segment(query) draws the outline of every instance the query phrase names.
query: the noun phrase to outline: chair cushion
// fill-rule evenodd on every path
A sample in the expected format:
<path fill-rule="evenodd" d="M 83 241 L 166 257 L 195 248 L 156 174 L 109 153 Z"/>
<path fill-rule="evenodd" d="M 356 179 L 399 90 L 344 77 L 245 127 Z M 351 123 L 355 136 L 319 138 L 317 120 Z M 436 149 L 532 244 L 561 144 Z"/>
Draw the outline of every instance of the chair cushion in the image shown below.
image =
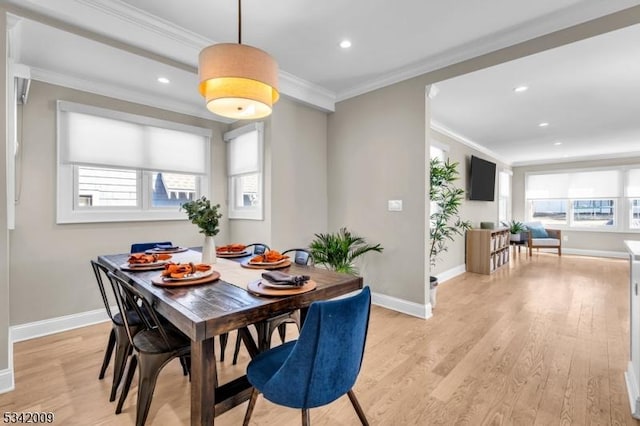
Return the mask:
<path fill-rule="evenodd" d="M 560 241 L 559 239 L 549 238 L 532 238 L 532 246 L 543 246 L 556 247 L 560 246 Z"/>
<path fill-rule="evenodd" d="M 531 232 L 532 237 L 533 239 L 544 238 L 549 238 L 549 236 L 547 232 L 544 227 L 540 226 L 528 226 L 528 228 Z"/>

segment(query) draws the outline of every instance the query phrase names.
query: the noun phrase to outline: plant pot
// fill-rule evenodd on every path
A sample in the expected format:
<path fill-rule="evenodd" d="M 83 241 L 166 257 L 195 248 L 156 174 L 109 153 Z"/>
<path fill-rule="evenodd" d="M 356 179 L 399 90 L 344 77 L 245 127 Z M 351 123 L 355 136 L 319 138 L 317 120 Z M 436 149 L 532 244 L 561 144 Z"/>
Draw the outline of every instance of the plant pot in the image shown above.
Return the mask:
<path fill-rule="evenodd" d="M 207 264 L 216 264 L 217 260 L 216 250 L 214 238 L 213 236 L 205 236 L 205 237 L 202 249 L 202 263 Z"/>
<path fill-rule="evenodd" d="M 435 308 L 436 304 L 436 297 L 437 291 L 438 281 L 437 277 L 431 276 L 430 275 L 430 280 L 429 295 L 430 303 L 432 308 Z"/>

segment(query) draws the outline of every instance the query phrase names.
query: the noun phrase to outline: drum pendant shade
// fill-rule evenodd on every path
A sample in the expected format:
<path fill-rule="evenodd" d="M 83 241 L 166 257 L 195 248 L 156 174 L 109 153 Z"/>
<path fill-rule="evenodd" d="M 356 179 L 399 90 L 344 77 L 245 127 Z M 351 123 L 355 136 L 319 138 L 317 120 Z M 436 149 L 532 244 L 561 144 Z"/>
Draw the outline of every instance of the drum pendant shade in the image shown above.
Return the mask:
<path fill-rule="evenodd" d="M 212 112 L 221 116 L 234 119 L 254 119 L 266 117 L 271 114 L 273 105 L 279 99 L 278 86 L 278 66 L 275 60 L 267 53 L 257 48 L 248 45 L 229 43 L 223 43 L 210 46 L 202 50 L 199 56 L 199 92 L 205 97 L 207 108 Z"/>

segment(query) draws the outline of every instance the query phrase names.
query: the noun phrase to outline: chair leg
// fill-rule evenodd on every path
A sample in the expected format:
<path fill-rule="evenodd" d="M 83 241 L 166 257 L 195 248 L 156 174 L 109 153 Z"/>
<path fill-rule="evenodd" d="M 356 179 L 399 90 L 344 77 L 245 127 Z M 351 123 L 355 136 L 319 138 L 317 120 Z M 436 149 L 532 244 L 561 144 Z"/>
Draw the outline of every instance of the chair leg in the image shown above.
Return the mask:
<path fill-rule="evenodd" d="M 309 410 L 307 409 L 302 409 L 302 426 L 308 426 L 310 425 L 310 421 Z"/>
<path fill-rule="evenodd" d="M 256 403 L 259 392 L 256 388 L 253 388 L 252 392 L 247 408 L 243 422 L 243 426 L 248 426 L 254 408 Z"/>
<path fill-rule="evenodd" d="M 173 354 L 141 354 L 140 358 L 139 379 L 137 405 L 136 422 L 136 426 L 144 426 L 152 400 L 154 391 L 159 373 L 167 362 L 173 357 Z"/>
<path fill-rule="evenodd" d="M 282 343 L 286 342 L 285 341 L 286 335 L 286 322 L 284 322 L 279 325 L 278 326 L 278 332 Z"/>
<path fill-rule="evenodd" d="M 122 379 L 125 370 L 127 359 L 132 349 L 125 328 L 119 326 L 114 328 L 116 344 L 113 382 L 109 401 L 114 401 L 116 397 L 117 389 Z"/>
<path fill-rule="evenodd" d="M 115 341 L 116 338 L 114 329 L 112 327 L 109 337 L 107 346 L 105 352 L 102 366 L 99 375 L 99 379 L 101 380 L 103 379 L 114 349 Z"/>
<path fill-rule="evenodd" d="M 235 343 L 233 359 L 232 364 L 235 365 L 237 364 L 237 361 L 240 349 L 241 343 L 241 339 L 239 334 L 238 332 Z"/>
<path fill-rule="evenodd" d="M 135 372 L 137 367 L 137 355 L 135 354 L 131 357 L 124 384 L 123 382 L 123 387 L 116 409 L 115 413 L 120 414 L 122 410 L 122 407 L 127 397 L 132 381 Z"/>
<path fill-rule="evenodd" d="M 220 359 L 220 361 L 224 361 L 226 345 L 227 345 L 229 333 L 224 333 L 219 336 L 221 352 Z"/>
<path fill-rule="evenodd" d="M 366 418 L 365 414 L 360 405 L 352 389 L 348 391 L 348 396 L 361 422 L 363 426 L 368 426 L 369 424 Z"/>

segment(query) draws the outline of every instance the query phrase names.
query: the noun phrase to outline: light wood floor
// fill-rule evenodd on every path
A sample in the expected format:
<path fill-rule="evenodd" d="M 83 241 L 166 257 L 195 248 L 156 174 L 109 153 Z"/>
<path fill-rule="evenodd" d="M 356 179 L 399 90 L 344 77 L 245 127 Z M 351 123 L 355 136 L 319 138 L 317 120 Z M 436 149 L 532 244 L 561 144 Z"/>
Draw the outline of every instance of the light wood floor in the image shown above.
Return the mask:
<path fill-rule="evenodd" d="M 381 425 L 557 425 L 638 425 L 631 417 L 623 376 L 628 357 L 628 263 L 621 260 L 539 254 L 528 259 L 524 252 L 507 267 L 491 276 L 465 274 L 440 286 L 434 317 L 425 321 L 373 306 L 364 363 L 355 390 L 371 423 Z M 108 402 L 110 377 L 98 382 L 97 377 L 110 325 L 106 323 L 15 344 L 16 391 L 0 395 L 0 411 L 53 411 L 59 425 L 130 425 L 134 423 L 135 386 L 121 415 L 114 415 L 115 404 Z M 178 361 L 166 367 L 159 379 L 147 424 L 160 425 L 187 425 L 189 420 L 189 383 L 182 375 Z M 352 425 L 359 424 L 347 398 L 343 397 L 329 406 L 311 410 L 311 422 L 316 425 Z M 298 410 L 282 408 L 260 398 L 253 416 L 253 424 L 286 426 L 301 424 Z M 246 403 L 215 419 L 218 425 L 241 425 Z M 233 369 L 230 361 L 232 348 L 227 348 L 228 361 L 218 364 L 223 378 L 242 373 L 248 357 L 243 355 L 243 365 Z"/>

